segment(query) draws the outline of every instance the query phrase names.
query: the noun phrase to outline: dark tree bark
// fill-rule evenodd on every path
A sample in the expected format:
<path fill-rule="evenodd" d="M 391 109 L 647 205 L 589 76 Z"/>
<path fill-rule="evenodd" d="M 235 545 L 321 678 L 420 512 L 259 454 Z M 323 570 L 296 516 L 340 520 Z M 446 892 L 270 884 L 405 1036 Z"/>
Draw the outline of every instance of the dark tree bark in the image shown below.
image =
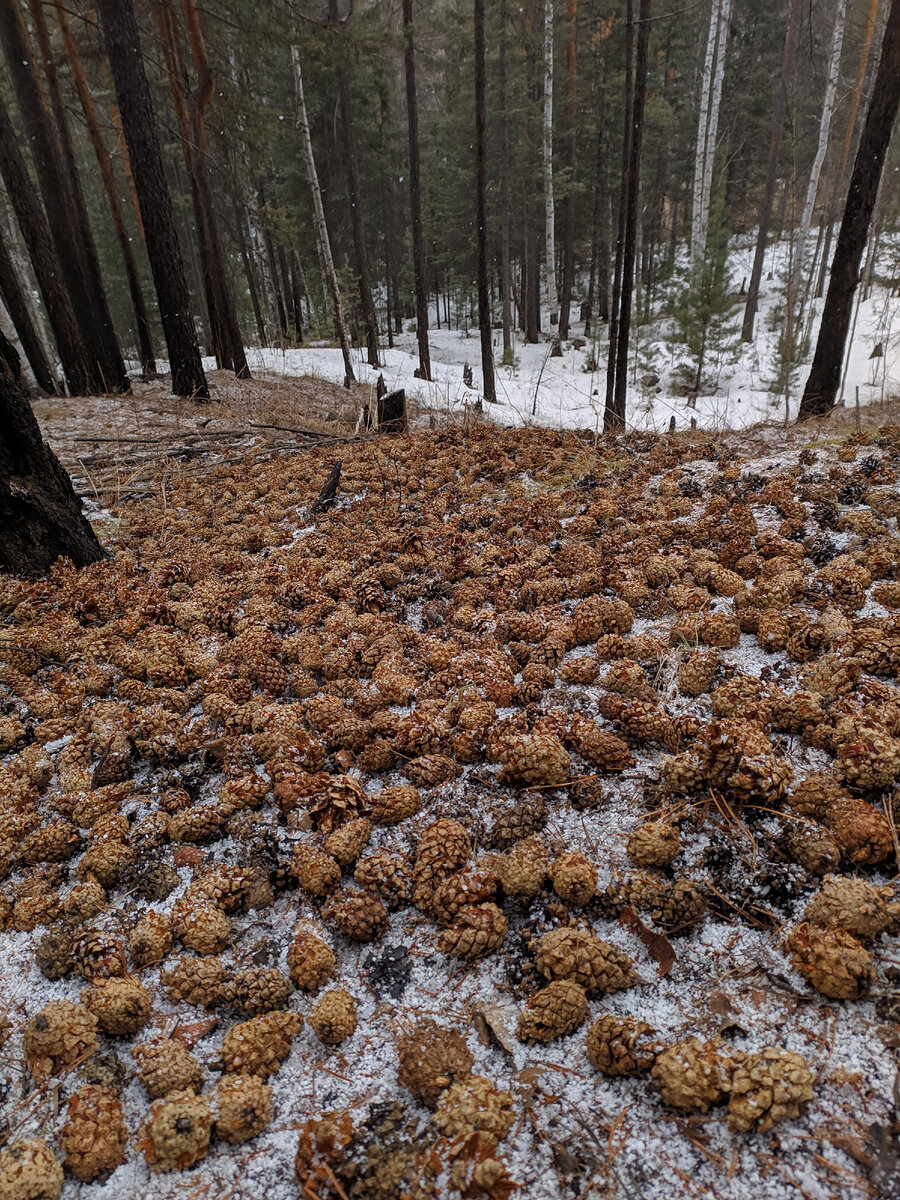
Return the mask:
<path fill-rule="evenodd" d="M 257 186 L 257 201 L 262 238 L 270 284 L 273 295 L 277 321 L 279 339 L 284 343 L 287 330 L 287 317 L 284 300 L 279 283 L 277 266 L 274 245 L 268 222 L 267 205 L 263 186 L 260 182 Z"/>
<path fill-rule="evenodd" d="M 46 570 L 61 556 L 69 557 L 76 567 L 82 567 L 106 556 L 84 514 L 69 478 L 42 437 L 37 421 L 20 383 L 18 355 L 4 336 L 0 333 L 0 427 L 4 433 L 0 441 L 0 569 L 22 575 L 38 574 Z"/>
<path fill-rule="evenodd" d="M 0 38 L 26 136 L 35 164 L 37 179 L 59 263 L 85 347 L 89 392 L 127 392 L 130 387 L 104 292 L 95 245 L 82 195 L 52 55 L 48 70 L 51 104 L 57 127 L 53 130 L 18 0 L 6 0 L 0 6 Z M 65 212 L 65 221 L 56 218 Z"/>
<path fill-rule="evenodd" d="M 813 362 L 801 402 L 798 419 L 821 415 L 833 407 L 838 389 L 853 299 L 859 280 L 859 265 L 866 241 L 894 123 L 900 106 L 900 0 L 892 0 L 885 28 L 880 61 L 860 140 L 837 244 Z"/>
<path fill-rule="evenodd" d="M 174 223 L 171 200 L 165 178 L 149 88 L 143 65 L 139 34 L 134 15 L 133 0 L 97 0 L 119 108 L 144 226 L 148 250 L 171 367 L 173 391 L 201 402 L 210 398 L 199 353 L 186 280 Z"/>
<path fill-rule="evenodd" d="M 577 115 L 576 111 L 577 89 L 577 0 L 568 0 L 569 35 L 566 46 L 567 66 L 567 165 L 569 173 L 569 187 L 565 199 L 562 287 L 560 309 L 559 335 L 561 340 L 568 339 L 572 296 L 574 286 L 576 213 L 575 179 L 577 160 Z"/>
<path fill-rule="evenodd" d="M 149 321 L 138 272 L 116 185 L 112 162 L 103 140 L 96 109 L 84 72 L 80 53 L 69 23 L 67 13 L 62 0 L 54 0 L 54 7 L 68 62 L 76 87 L 99 169 L 123 261 L 134 314 L 140 362 L 145 373 L 155 373 L 156 367 Z M 39 0 L 32 0 L 32 6 L 40 7 Z"/>
<path fill-rule="evenodd" d="M 261 348 L 268 345 L 265 323 L 260 302 L 257 280 L 250 253 L 245 225 L 244 211 L 238 197 L 236 186 L 232 177 L 229 181 L 229 192 L 234 224 L 234 232 L 246 280 Z M 223 142 L 226 154 L 226 166 L 230 167 L 227 152 L 227 142 Z"/>
<path fill-rule="evenodd" d="M 487 234 L 486 103 L 485 58 L 485 17 L 484 0 L 474 0 L 475 83 L 476 165 L 476 203 L 479 322 L 484 398 L 491 403 L 495 400 L 495 389 L 491 332 L 491 316 L 488 281 Z"/>
<path fill-rule="evenodd" d="M 622 171 L 619 194 L 618 227 L 608 330 L 609 340 L 607 365 L 604 427 L 609 428 L 616 424 L 615 401 L 615 390 L 618 349 L 618 334 L 623 272 L 627 203 L 631 165 L 632 134 L 634 95 L 634 23 L 633 0 L 627 0 L 626 15 L 626 53 L 624 86 L 625 94 L 624 101 L 625 105 L 622 153 Z"/>
<path fill-rule="evenodd" d="M 415 53 L 412 4 L 412 0 L 402 0 L 402 8 L 405 43 L 405 75 L 408 121 L 411 217 L 416 300 L 417 334 L 421 376 L 427 380 L 431 379 L 430 353 L 428 338 L 428 288 L 424 249 L 421 212 L 420 172 L 418 126 L 418 107 L 415 70 Z"/>
<path fill-rule="evenodd" d="M 301 344 L 304 340 L 302 300 L 303 290 L 301 283 L 301 269 L 296 251 L 291 250 L 289 263 L 291 291 L 295 316 L 297 339 Z"/>
<path fill-rule="evenodd" d="M 498 62 L 498 97 L 501 127 L 501 159 L 500 163 L 501 183 L 501 206 L 500 225 L 501 229 L 500 284 L 503 337 L 503 362 L 512 359 L 512 319 L 511 304 L 512 282 L 511 266 L 509 177 L 510 173 L 509 124 L 507 109 L 507 14 L 505 0 L 500 1 L 500 40 Z"/>
<path fill-rule="evenodd" d="M 302 340 L 299 332 L 300 326 L 300 316 L 297 311 L 295 295 L 292 288 L 287 255 L 283 246 L 279 245 L 277 251 L 278 264 L 282 291 L 284 296 L 285 310 L 288 328 L 295 340 Z"/>
<path fill-rule="evenodd" d="M 0 233 L 0 295 L 12 321 L 38 387 L 48 394 L 57 394 L 60 390 L 46 356 L 43 344 L 33 322 L 31 312 L 17 275 L 6 243 Z"/>
<path fill-rule="evenodd" d="M 0 101 L 0 172 L 28 252 L 54 337 L 69 392 L 73 395 L 90 394 L 92 378 L 87 361 L 87 352 L 57 257 L 48 221 L 35 191 L 18 147 L 17 137 L 4 105 Z"/>
<path fill-rule="evenodd" d="M 752 342 L 768 231 L 773 205 L 779 159 L 801 14 L 801 0 L 791 0 L 791 5 L 784 47 L 782 66 L 773 120 L 766 180 L 759 216 L 759 224 L 755 254 L 748 290 L 741 335 L 741 339 L 746 342 Z"/>
<path fill-rule="evenodd" d="M 617 335 L 616 371 L 613 412 L 605 414 L 612 427 L 621 427 L 625 424 L 628 357 L 639 217 L 640 170 L 644 112 L 646 99 L 649 38 L 651 19 L 651 0 L 641 0 L 635 64 L 630 159 L 623 258 L 621 295 Z"/>

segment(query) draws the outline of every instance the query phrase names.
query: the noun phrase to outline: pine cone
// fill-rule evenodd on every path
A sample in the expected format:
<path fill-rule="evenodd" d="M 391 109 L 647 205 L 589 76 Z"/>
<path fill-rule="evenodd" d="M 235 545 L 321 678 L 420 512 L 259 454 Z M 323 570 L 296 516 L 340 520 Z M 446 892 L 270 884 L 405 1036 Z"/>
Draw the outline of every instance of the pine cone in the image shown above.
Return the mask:
<path fill-rule="evenodd" d="M 438 920 L 445 924 L 453 923 L 463 908 L 493 899 L 496 895 L 498 883 L 495 874 L 482 864 L 476 863 L 451 876 L 436 887 L 432 899 L 432 908 Z"/>
<path fill-rule="evenodd" d="M 857 726 L 856 737 L 852 740 L 837 744 L 837 757 L 835 763 L 835 771 L 839 779 L 851 787 L 867 790 L 881 790 L 890 786 L 900 777 L 900 741 L 889 736 L 880 726 L 873 724 Z"/>
<path fill-rule="evenodd" d="M 855 937 L 839 928 L 820 929 L 804 922 L 794 928 L 787 939 L 786 947 L 792 955 L 792 966 L 822 994 L 837 999 L 857 999 L 869 991 L 875 979 L 875 970 L 871 955 Z"/>
<path fill-rule="evenodd" d="M 442 1093 L 456 1081 L 468 1077 L 474 1061 L 463 1037 L 455 1031 L 442 1028 L 430 1019 L 420 1022 L 412 1032 L 401 1035 L 397 1040 L 399 1067 L 397 1079 L 400 1086 L 407 1088 L 414 1097 L 431 1109 L 435 1108 Z"/>
<path fill-rule="evenodd" d="M 417 814 L 421 809 L 423 802 L 418 789 L 410 785 L 392 785 L 382 789 L 380 793 L 373 797 L 371 819 L 377 825 L 397 824 Z"/>
<path fill-rule="evenodd" d="M 168 826 L 170 839 L 174 842 L 195 843 L 209 841 L 221 836 L 223 827 L 232 809 L 216 802 L 196 806 L 175 813 L 170 816 Z"/>
<path fill-rule="evenodd" d="M 231 940 L 231 929 L 229 919 L 220 908 L 200 897 L 186 895 L 177 901 L 173 909 L 173 933 L 188 948 L 201 955 L 214 955 L 224 950 Z"/>
<path fill-rule="evenodd" d="M 658 906 L 651 911 L 652 918 L 663 929 L 672 934 L 686 931 L 701 921 L 707 913 L 707 904 L 705 895 L 700 885 L 685 877 L 680 877 L 666 890 L 660 898 Z"/>
<path fill-rule="evenodd" d="M 330 913 L 342 934 L 350 940 L 358 942 L 369 942 L 377 940 L 384 931 L 388 922 L 388 913 L 381 900 L 367 892 L 346 891 L 332 905 Z"/>
<path fill-rule="evenodd" d="M 69 1099 L 66 1119 L 60 1134 L 60 1144 L 64 1152 L 66 1165 L 76 1179 L 87 1182 L 109 1174 L 125 1160 L 125 1149 L 128 1138 L 121 1105 L 114 1092 L 89 1084 L 76 1092 Z"/>
<path fill-rule="evenodd" d="M 309 778 L 315 781 L 315 789 L 304 802 L 314 821 L 319 832 L 326 835 L 331 833 L 340 825 L 347 821 L 366 814 L 369 803 L 362 787 L 357 780 L 347 775 L 330 776 L 320 773 Z"/>
<path fill-rule="evenodd" d="M 108 891 L 114 891 L 119 884 L 123 874 L 131 863 L 135 853 L 131 847 L 118 842 L 102 842 L 89 847 L 82 856 L 76 869 L 76 874 L 79 879 L 85 879 L 89 876 L 94 876 L 103 888 Z"/>
<path fill-rule="evenodd" d="M 366 818 L 357 818 L 349 821 L 340 827 L 326 839 L 325 846 L 326 853 L 332 856 L 343 867 L 349 867 L 354 864 L 368 844 L 372 833 L 372 822 Z"/>
<path fill-rule="evenodd" d="M 63 1167 L 56 1159 L 45 1141 L 37 1139 L 19 1139 L 0 1152 L 0 1196 L 5 1200 L 58 1200 L 63 1186 Z"/>
<path fill-rule="evenodd" d="M 580 906 L 587 904 L 595 893 L 597 878 L 596 870 L 586 857 L 578 852 L 568 852 L 557 857 L 550 865 L 547 872 L 554 890 L 559 897 L 568 903 Z"/>
<path fill-rule="evenodd" d="M 43 863 L 66 862 L 79 848 L 80 837 L 78 828 L 68 820 L 50 822 L 24 837 L 19 849 L 19 856 L 26 865 L 34 866 Z"/>
<path fill-rule="evenodd" d="M 83 1004 L 97 1019 L 100 1029 L 107 1034 L 118 1036 L 132 1036 L 149 1020 L 151 1008 L 149 995 L 136 976 L 125 976 L 120 978 L 98 979 L 89 987 L 83 990 L 81 998 Z"/>
<path fill-rule="evenodd" d="M 129 945 L 132 961 L 135 967 L 139 969 L 162 962 L 171 950 L 173 942 L 172 918 L 165 914 L 160 914 L 150 909 L 140 920 L 129 936 Z"/>
<path fill-rule="evenodd" d="M 812 874 L 823 875 L 835 870 L 839 865 L 841 854 L 840 846 L 828 831 L 816 822 L 803 819 L 790 822 L 786 832 L 785 842 L 788 849 L 799 864 Z"/>
<path fill-rule="evenodd" d="M 528 1001 L 519 1019 L 516 1032 L 517 1039 L 530 1045 L 539 1042 L 548 1042 L 570 1034 L 584 1021 L 588 1013 L 587 999 L 583 988 L 570 980 L 556 980 L 534 994 Z"/>
<path fill-rule="evenodd" d="M 345 989 L 334 989 L 323 994 L 318 1000 L 308 1018 L 310 1026 L 320 1041 L 329 1046 L 339 1045 L 354 1033 L 357 1025 L 357 1014 L 355 998 Z"/>
<path fill-rule="evenodd" d="M 547 855 L 540 841 L 535 838 L 527 838 L 518 842 L 500 861 L 498 875 L 501 886 L 507 895 L 530 899 L 537 895 L 543 887 L 547 868 Z"/>
<path fill-rule="evenodd" d="M 276 967 L 255 967 L 238 971 L 227 986 L 228 1001 L 233 1006 L 249 1016 L 284 1008 L 289 1000 L 291 988 L 288 978 Z"/>
<path fill-rule="evenodd" d="M 74 968 L 72 953 L 72 938 L 67 932 L 53 932 L 43 935 L 35 951 L 35 962 L 42 974 L 53 982 L 69 975 Z"/>
<path fill-rule="evenodd" d="M 365 891 L 374 893 L 379 896 L 388 909 L 396 909 L 408 903 L 411 894 L 412 878 L 405 856 L 399 852 L 385 849 L 381 849 L 367 855 L 358 862 L 354 876 L 356 884 Z"/>
<path fill-rule="evenodd" d="M 415 787 L 433 787 L 456 778 L 461 774 L 461 768 L 452 758 L 445 754 L 434 753 L 419 756 L 403 763 L 402 771 Z"/>
<path fill-rule="evenodd" d="M 120 976 L 126 974 L 126 958 L 123 940 L 115 934 L 101 929 L 86 929 L 73 939 L 72 953 L 76 971 L 87 980 Z"/>
<path fill-rule="evenodd" d="M 132 1049 L 131 1053 L 136 1063 L 140 1079 L 151 1099 L 164 1097 L 174 1092 L 199 1089 L 203 1084 L 204 1072 L 199 1062 L 181 1042 L 173 1039 L 162 1039 L 156 1042 L 139 1044 Z"/>
<path fill-rule="evenodd" d="M 890 824 L 884 814 L 863 800 L 849 798 L 832 804 L 826 815 L 825 822 L 848 859 L 855 864 L 869 864 L 882 862 L 893 854 L 893 840 Z"/>
<path fill-rule="evenodd" d="M 455 922 L 442 932 L 436 944 L 438 951 L 445 954 L 468 959 L 475 959 L 491 953 L 502 945 L 508 930 L 508 920 L 494 903 L 466 905 L 456 915 Z"/>
<path fill-rule="evenodd" d="M 693 697 L 699 696 L 709 690 L 719 666 L 720 660 L 718 654 L 714 651 L 707 651 L 695 650 L 690 653 L 680 668 L 678 678 L 679 689 L 682 694 Z"/>
<path fill-rule="evenodd" d="M 72 925 L 82 924 L 96 917 L 106 909 L 108 901 L 104 890 L 96 879 L 91 876 L 84 881 L 73 886 L 63 901 L 63 909 L 67 922 Z"/>
<path fill-rule="evenodd" d="M 264 1130 L 272 1116 L 271 1087 L 252 1075 L 243 1074 L 222 1076 L 211 1093 L 211 1099 L 217 1136 L 223 1141 L 232 1145 L 240 1144 L 255 1137 Z"/>
<path fill-rule="evenodd" d="M 832 806 L 839 801 L 849 799 L 849 795 L 832 775 L 822 772 L 815 772 L 793 786 L 786 802 L 794 813 L 820 821 L 824 819 Z"/>
<path fill-rule="evenodd" d="M 638 827 L 629 836 L 626 847 L 629 857 L 640 867 L 648 868 L 668 866 L 681 851 L 677 829 L 663 821 L 649 821 Z"/>
<path fill-rule="evenodd" d="M 303 1019 L 300 1013 L 278 1011 L 265 1013 L 233 1026 L 226 1034 L 223 1043 L 221 1056 L 226 1071 L 235 1074 L 250 1074 L 265 1078 L 279 1069 L 281 1064 L 290 1052 L 292 1038 L 302 1029 Z"/>
<path fill-rule="evenodd" d="M 813 925 L 823 928 L 836 927 L 849 933 L 862 941 L 871 941 L 892 924 L 891 904 L 893 893 L 891 887 L 879 888 L 864 880 L 831 875 L 825 879 L 820 890 L 809 903 L 805 911 L 805 919 Z"/>
<path fill-rule="evenodd" d="M 168 966 L 161 972 L 160 981 L 172 1003 L 180 1002 L 212 1008 L 225 1002 L 227 978 L 225 969 L 219 958 L 213 956 L 197 957 L 183 957 Z"/>
<path fill-rule="evenodd" d="M 658 1054 L 652 1069 L 652 1075 L 658 1086 L 664 1103 L 683 1112 L 707 1112 L 709 1108 L 723 1100 L 729 1089 L 734 1064 L 717 1041 L 703 1041 L 695 1036 L 667 1047 Z"/>
<path fill-rule="evenodd" d="M 550 814 L 545 800 L 539 793 L 521 801 L 498 817 L 491 828 L 490 839 L 492 845 L 499 848 L 504 848 L 527 838 L 540 831 L 546 824 Z"/>
<path fill-rule="evenodd" d="M 155 1101 L 151 1106 L 149 1114 L 140 1129 L 139 1143 L 152 1173 L 187 1169 L 205 1157 L 212 1129 L 212 1116 L 207 1099 L 186 1090 L 173 1093 L 163 1100 Z"/>
<path fill-rule="evenodd" d="M 665 758 L 660 762 L 660 773 L 662 781 L 670 791 L 676 795 L 686 795 L 699 790 L 703 785 L 703 771 L 695 754 L 687 752 L 681 752 Z"/>
<path fill-rule="evenodd" d="M 451 1085 L 438 1099 L 434 1120 L 444 1137 L 450 1139 L 466 1139 L 477 1136 L 481 1146 L 492 1151 L 507 1135 L 515 1119 L 512 1093 L 496 1090 L 492 1082 L 484 1076 L 472 1075 Z"/>
<path fill-rule="evenodd" d="M 638 1076 L 648 1073 L 664 1047 L 655 1030 L 645 1022 L 628 1017 L 619 1018 L 611 1014 L 603 1014 L 590 1028 L 587 1038 L 587 1051 L 590 1062 L 603 1074 L 611 1077 Z"/>
<path fill-rule="evenodd" d="M 572 719 L 569 735 L 569 742 L 580 756 L 603 772 L 617 773 L 625 770 L 634 765 L 634 759 L 626 744 L 614 734 L 600 728 L 595 722 L 576 713 Z"/>
<path fill-rule="evenodd" d="M 434 890 L 437 886 L 465 864 L 471 852 L 471 839 L 463 826 L 451 819 L 444 818 L 432 823 L 422 833 L 414 866 L 412 900 L 422 910 L 430 907 Z"/>
<path fill-rule="evenodd" d="M 741 803 L 748 804 L 754 803 L 770 806 L 774 805 L 785 795 L 793 777 L 793 770 L 786 761 L 771 754 L 753 757 L 743 756 L 736 771 L 729 775 L 727 785 L 730 795 Z"/>
<path fill-rule="evenodd" d="M 805 1104 L 813 1099 L 813 1076 L 805 1059 L 795 1052 L 775 1047 L 767 1047 L 760 1051 L 743 1055 L 738 1062 L 731 1080 L 729 1108 L 729 1128 L 733 1131 L 767 1131 L 783 1120 L 797 1118 Z"/>
<path fill-rule="evenodd" d="M 629 988 L 639 981 L 634 971 L 632 959 L 617 947 L 600 939 L 592 932 L 569 927 L 560 927 L 544 935 L 538 944 L 535 961 L 538 970 L 548 980 L 573 980 L 589 995 L 609 993 Z"/>
<path fill-rule="evenodd" d="M 504 782 L 541 786 L 562 784 L 569 776 L 571 772 L 569 756 L 559 739 L 551 735 L 518 733 L 505 735 L 489 744 L 490 756 L 502 765 L 501 778 Z"/>
<path fill-rule="evenodd" d="M 334 975 L 336 968 L 336 960 L 333 950 L 320 938 L 313 933 L 302 928 L 297 930 L 288 949 L 287 960 L 288 971 L 295 986 L 305 991 L 316 991 Z"/>
<path fill-rule="evenodd" d="M 36 1080 L 40 1080 L 50 1074 L 69 1067 L 95 1054 L 99 1048 L 97 1033 L 98 1023 L 96 1017 L 83 1005 L 65 1001 L 51 1001 L 25 1023 L 23 1037 L 23 1051 L 29 1067 Z"/>
<path fill-rule="evenodd" d="M 341 885 L 341 867 L 334 857 L 318 849 L 307 842 L 296 844 L 293 849 L 288 871 L 291 876 L 296 878 L 301 888 L 315 896 L 325 897 Z"/>

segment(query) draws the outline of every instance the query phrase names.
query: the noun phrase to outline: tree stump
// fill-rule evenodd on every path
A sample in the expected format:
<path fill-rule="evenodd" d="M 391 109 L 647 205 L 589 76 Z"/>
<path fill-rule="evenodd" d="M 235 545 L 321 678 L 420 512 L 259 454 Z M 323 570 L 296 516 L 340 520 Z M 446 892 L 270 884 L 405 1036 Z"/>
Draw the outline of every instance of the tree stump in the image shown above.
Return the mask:
<path fill-rule="evenodd" d="M 400 434 L 406 432 L 408 428 L 405 389 L 399 389 L 380 397 L 377 404 L 378 418 L 378 427 L 381 432 L 391 434 Z"/>

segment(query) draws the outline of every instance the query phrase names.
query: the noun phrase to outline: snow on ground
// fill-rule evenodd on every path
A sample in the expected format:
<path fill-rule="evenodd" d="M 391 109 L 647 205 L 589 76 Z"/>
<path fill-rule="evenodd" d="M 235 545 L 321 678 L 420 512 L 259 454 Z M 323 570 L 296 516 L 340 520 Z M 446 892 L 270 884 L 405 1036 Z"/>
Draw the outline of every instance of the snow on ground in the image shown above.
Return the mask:
<path fill-rule="evenodd" d="M 663 432 L 674 418 L 676 430 L 690 428 L 693 418 L 701 429 L 741 429 L 758 423 L 785 420 L 784 397 L 770 392 L 778 334 L 769 327 L 778 303 L 788 247 L 779 242 L 767 254 L 754 344 L 745 346 L 737 341 L 743 304 L 735 305 L 737 363 L 708 371 L 719 378 L 715 394 L 697 396 L 695 408 L 671 385 L 676 366 L 686 358 L 684 348 L 665 338 L 659 322 L 633 328 L 627 410 L 628 427 Z M 607 344 L 605 327 L 600 340 L 575 348 L 571 339 L 564 345 L 562 358 L 550 358 L 548 341 L 527 345 L 515 330 L 514 366 L 500 366 L 503 334 L 497 329 L 493 334 L 497 404 L 485 407 L 492 421 L 511 426 L 533 424 L 553 428 L 602 429 L 605 391 Z M 419 361 L 413 325 L 396 337 L 394 349 L 383 348 L 383 366 L 377 370 L 367 366 L 364 350 L 353 350 L 354 370 L 359 381 L 373 386 L 381 373 L 389 389 L 403 388 L 416 407 L 437 419 L 458 418 L 480 403 L 481 365 L 478 329 L 437 329 L 433 305 L 429 335 L 433 381 L 427 382 L 413 375 Z M 844 405 L 854 407 L 858 387 L 860 406 L 881 403 L 900 391 L 900 328 L 896 319 L 899 302 L 886 288 L 873 287 L 870 298 L 860 304 L 850 350 L 844 392 Z M 339 348 L 312 344 L 298 349 L 248 349 L 250 368 L 292 376 L 308 374 L 341 383 L 345 371 Z M 732 250 L 729 272 L 736 288 L 749 277 L 753 256 L 753 243 Z M 794 419 L 810 363 L 806 363 L 794 378 L 787 417 Z M 817 301 L 810 345 L 814 346 L 824 300 Z M 464 384 L 464 366 L 472 367 L 474 386 Z M 873 348 L 881 342 L 884 356 L 871 359 Z M 658 374 L 659 384 L 641 383 Z M 592 356 L 600 369 L 587 369 Z M 583 328 L 577 324 L 572 337 L 578 338 Z"/>

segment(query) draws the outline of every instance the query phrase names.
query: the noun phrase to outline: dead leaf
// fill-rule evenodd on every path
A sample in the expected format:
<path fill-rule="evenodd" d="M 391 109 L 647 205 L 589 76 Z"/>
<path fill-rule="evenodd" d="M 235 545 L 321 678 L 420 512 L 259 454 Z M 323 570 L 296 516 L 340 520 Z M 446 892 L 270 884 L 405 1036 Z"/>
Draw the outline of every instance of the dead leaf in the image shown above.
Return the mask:
<path fill-rule="evenodd" d="M 494 1040 L 507 1054 L 512 1054 L 517 1044 L 514 1033 L 517 1016 L 516 1010 L 509 1006 L 482 1003 L 473 1006 L 471 1011 L 473 1024 L 481 1044 L 488 1048 Z"/>
<path fill-rule="evenodd" d="M 218 1024 L 218 1018 L 210 1017 L 203 1020 L 189 1024 L 176 1026 L 171 1035 L 172 1039 L 178 1041 L 189 1049 L 214 1029 Z"/>
<path fill-rule="evenodd" d="M 346 749 L 342 749 L 333 755 L 334 759 L 345 773 L 349 771 L 353 765 L 354 761 L 353 753 Z"/>
<path fill-rule="evenodd" d="M 632 906 L 626 906 L 621 913 L 619 919 L 620 924 L 635 934 L 648 950 L 651 955 L 658 964 L 658 977 L 662 978 L 669 973 L 677 960 L 677 956 L 669 940 L 663 935 L 648 928 L 639 917 Z"/>

